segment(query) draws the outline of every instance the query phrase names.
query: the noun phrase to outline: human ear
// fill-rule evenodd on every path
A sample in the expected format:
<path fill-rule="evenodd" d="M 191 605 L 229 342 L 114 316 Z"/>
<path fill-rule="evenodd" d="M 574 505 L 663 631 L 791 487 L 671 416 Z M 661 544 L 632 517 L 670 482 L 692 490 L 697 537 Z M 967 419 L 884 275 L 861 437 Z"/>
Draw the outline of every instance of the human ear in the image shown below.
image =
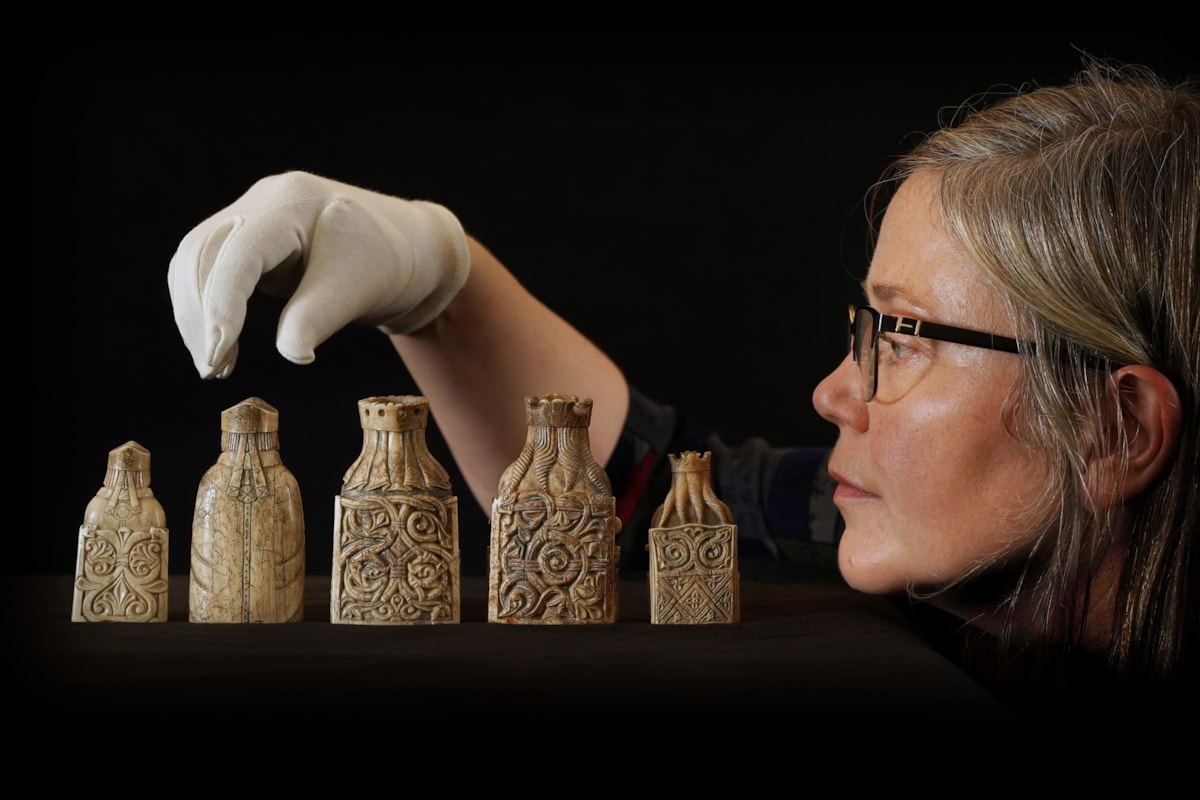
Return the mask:
<path fill-rule="evenodd" d="M 1126 502 L 1142 493 L 1153 480 L 1163 472 L 1178 446 L 1183 422 L 1182 406 L 1177 390 L 1168 377 L 1150 366 L 1134 365 L 1120 368 L 1111 375 L 1110 380 L 1120 406 L 1120 425 L 1114 424 L 1108 446 L 1093 457 L 1088 470 L 1089 504 L 1103 508 Z"/>

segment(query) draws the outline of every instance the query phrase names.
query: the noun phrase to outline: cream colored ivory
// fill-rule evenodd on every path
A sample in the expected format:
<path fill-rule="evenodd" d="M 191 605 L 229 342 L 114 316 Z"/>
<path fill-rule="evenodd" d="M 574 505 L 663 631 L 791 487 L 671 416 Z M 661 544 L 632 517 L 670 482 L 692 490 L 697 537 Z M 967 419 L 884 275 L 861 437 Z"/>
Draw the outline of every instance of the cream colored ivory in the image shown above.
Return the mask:
<path fill-rule="evenodd" d="M 71 619 L 77 622 L 166 622 L 168 617 L 168 533 L 164 510 L 150 489 L 150 452 L 135 441 L 130 441 L 108 453 L 108 464 L 103 484 L 86 508 L 79 535 Z"/>
<path fill-rule="evenodd" d="M 651 622 L 655 624 L 701 624 L 732 623 L 740 621 L 740 577 L 738 565 L 737 529 L 728 506 L 716 496 L 712 486 L 711 454 L 688 451 L 676 456 L 671 454 L 672 482 L 665 500 L 653 515 L 649 532 L 650 568 L 649 579 Z"/>
<path fill-rule="evenodd" d="M 453 495 L 448 474 L 428 449 L 425 434 L 430 412 L 428 399 L 421 396 L 396 395 L 364 398 L 357 403 L 363 436 L 362 452 L 344 475 L 341 492 L 335 499 L 333 557 L 331 577 L 330 620 L 334 623 L 366 625 L 401 625 L 458 623 L 461 616 L 461 588 L 457 498 Z"/>
<path fill-rule="evenodd" d="M 621 527 L 607 474 L 592 456 L 588 435 L 593 401 L 566 394 L 549 394 L 543 397 L 526 397 L 527 439 L 519 456 L 503 473 L 492 505 L 489 562 L 488 622 L 530 624 L 582 624 L 611 623 L 617 621 L 619 550 L 614 540 Z"/>
<path fill-rule="evenodd" d="M 221 416 L 222 450 L 216 464 L 205 473 L 198 488 L 193 519 L 189 595 L 189 621 L 199 623 L 281 623 L 302 621 L 305 566 L 305 538 L 303 509 L 298 484 L 279 456 L 278 411 L 256 396 L 224 411 Z"/>

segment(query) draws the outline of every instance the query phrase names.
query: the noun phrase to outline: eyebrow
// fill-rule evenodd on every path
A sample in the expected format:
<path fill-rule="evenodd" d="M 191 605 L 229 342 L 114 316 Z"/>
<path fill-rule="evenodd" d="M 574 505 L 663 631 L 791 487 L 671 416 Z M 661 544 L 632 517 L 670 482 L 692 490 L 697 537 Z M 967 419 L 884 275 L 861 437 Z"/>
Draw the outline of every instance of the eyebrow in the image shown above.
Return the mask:
<path fill-rule="evenodd" d="M 927 307 L 916 299 L 912 293 L 902 287 L 891 284 L 871 284 L 870 287 L 875 297 L 880 301 L 889 301 L 900 299 L 912 306 L 919 308 Z M 859 284 L 864 296 L 868 297 L 872 294 L 868 292 L 868 280 L 864 280 Z"/>

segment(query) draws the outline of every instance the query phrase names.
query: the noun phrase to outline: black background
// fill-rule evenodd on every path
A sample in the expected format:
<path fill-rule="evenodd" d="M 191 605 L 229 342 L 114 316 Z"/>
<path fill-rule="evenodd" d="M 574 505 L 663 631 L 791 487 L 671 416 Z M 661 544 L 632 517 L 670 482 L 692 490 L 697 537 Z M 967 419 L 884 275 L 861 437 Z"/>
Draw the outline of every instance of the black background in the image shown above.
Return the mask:
<path fill-rule="evenodd" d="M 281 453 L 304 494 L 309 573 L 330 571 L 333 498 L 362 443 L 355 402 L 363 396 L 417 392 L 386 338 L 372 329 L 348 327 L 319 348 L 313 365 L 286 362 L 272 347 L 278 301 L 254 297 L 235 374 L 225 381 L 200 381 L 174 325 L 166 283 L 167 264 L 181 236 L 266 174 L 300 168 L 400 196 L 429 198 L 445 204 L 538 295 L 613 355 L 645 392 L 691 411 L 733 441 L 760 434 L 777 443 L 833 443 L 835 430 L 811 409 L 811 388 L 843 357 L 845 307 L 866 267 L 862 196 L 885 162 L 962 101 L 982 91 L 1064 81 L 1080 64 L 1080 52 L 1146 64 L 1173 78 L 1195 72 L 1200 62 L 1188 24 L 1109 28 L 847 28 L 756 31 L 402 31 L 388 36 L 356 34 L 81 39 L 49 45 L 24 86 L 31 90 L 29 259 L 9 273 L 28 272 L 29 372 L 11 391 L 25 396 L 9 420 L 28 440 L 29 522 L 0 572 L 72 574 L 83 510 L 103 481 L 108 451 L 132 439 L 152 451 L 152 488 L 168 514 L 171 573 L 187 573 L 192 506 L 198 481 L 220 452 L 220 411 L 250 396 L 262 397 L 280 412 Z M 483 572 L 488 529 L 434 428 L 429 443 L 458 486 L 464 572 Z"/>

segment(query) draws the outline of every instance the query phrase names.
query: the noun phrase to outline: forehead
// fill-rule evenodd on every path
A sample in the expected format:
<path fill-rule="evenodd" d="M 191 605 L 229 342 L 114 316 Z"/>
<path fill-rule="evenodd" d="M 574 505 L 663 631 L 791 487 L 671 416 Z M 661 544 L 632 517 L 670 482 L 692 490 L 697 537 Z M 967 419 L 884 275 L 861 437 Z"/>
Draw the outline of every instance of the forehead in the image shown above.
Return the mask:
<path fill-rule="evenodd" d="M 991 321 L 999 318 L 1001 299 L 999 293 L 987 280 L 984 272 L 957 239 L 949 235 L 943 223 L 938 195 L 938 182 L 935 175 L 919 172 L 905 180 L 888 206 L 864 288 L 869 302 L 885 313 L 907 312 L 946 322 Z"/>

